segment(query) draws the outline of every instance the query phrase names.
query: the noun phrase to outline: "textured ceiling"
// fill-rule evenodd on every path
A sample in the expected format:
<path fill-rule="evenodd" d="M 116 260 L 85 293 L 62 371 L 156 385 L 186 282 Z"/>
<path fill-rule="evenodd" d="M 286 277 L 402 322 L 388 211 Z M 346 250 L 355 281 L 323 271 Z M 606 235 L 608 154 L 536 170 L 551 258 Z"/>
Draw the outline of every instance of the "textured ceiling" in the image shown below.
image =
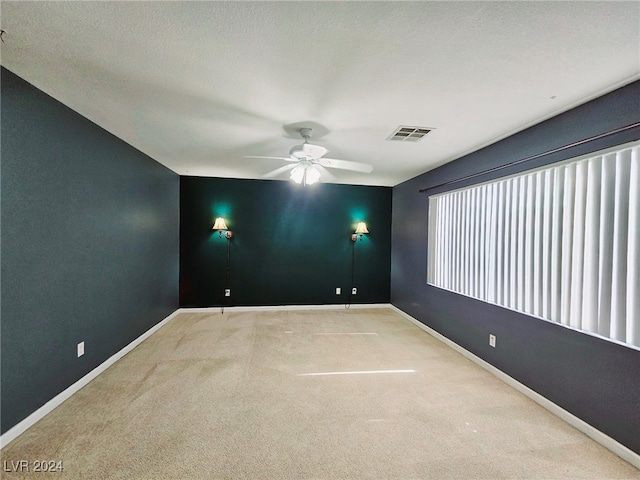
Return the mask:
<path fill-rule="evenodd" d="M 285 162 L 242 158 L 248 155 L 285 156 L 299 140 L 294 128 L 309 124 L 319 133 L 311 141 L 328 148 L 330 157 L 373 164 L 372 174 L 332 170 L 340 184 L 394 185 L 623 85 L 640 78 L 640 2 L 18 2 L 2 1 L 2 65 L 130 144 L 181 175 L 257 178 Z M 418 143 L 385 140 L 400 124 L 435 128 Z"/>

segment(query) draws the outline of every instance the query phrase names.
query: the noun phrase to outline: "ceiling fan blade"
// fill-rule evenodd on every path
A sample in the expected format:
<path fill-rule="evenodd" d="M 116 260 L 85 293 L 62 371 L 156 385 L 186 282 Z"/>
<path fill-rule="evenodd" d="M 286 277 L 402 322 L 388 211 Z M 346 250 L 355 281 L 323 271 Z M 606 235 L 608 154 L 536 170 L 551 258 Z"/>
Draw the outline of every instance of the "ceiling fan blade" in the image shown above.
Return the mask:
<path fill-rule="evenodd" d="M 328 150 L 322 146 L 306 143 L 302 145 L 303 149 L 303 152 L 308 156 L 315 159 L 321 157 L 326 154 Z"/>
<path fill-rule="evenodd" d="M 299 160 L 288 157 L 281 157 L 261 156 L 243 156 L 243 158 L 252 159 L 267 159 L 285 161 L 293 162 Z"/>
<path fill-rule="evenodd" d="M 326 158 L 321 158 L 317 160 L 319 164 L 325 167 L 368 173 L 373 172 L 373 166 L 363 163 L 336 159 Z"/>
<path fill-rule="evenodd" d="M 290 164 L 278 168 L 267 173 L 261 176 L 264 178 L 274 178 L 296 167 L 296 165 L 294 164 Z"/>
<path fill-rule="evenodd" d="M 325 181 L 332 182 L 336 180 L 336 177 L 319 163 L 315 163 L 315 167 L 319 172 L 323 181 Z"/>

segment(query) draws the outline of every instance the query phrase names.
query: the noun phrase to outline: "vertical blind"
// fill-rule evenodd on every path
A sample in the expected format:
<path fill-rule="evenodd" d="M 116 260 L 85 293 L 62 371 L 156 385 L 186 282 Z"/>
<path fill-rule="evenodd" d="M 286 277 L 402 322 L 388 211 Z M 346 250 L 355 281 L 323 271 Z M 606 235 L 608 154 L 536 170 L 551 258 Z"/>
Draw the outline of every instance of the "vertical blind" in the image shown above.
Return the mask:
<path fill-rule="evenodd" d="M 432 285 L 628 344 L 640 347 L 640 142 L 557 165 L 488 183 L 429 197 L 428 283 Z"/>

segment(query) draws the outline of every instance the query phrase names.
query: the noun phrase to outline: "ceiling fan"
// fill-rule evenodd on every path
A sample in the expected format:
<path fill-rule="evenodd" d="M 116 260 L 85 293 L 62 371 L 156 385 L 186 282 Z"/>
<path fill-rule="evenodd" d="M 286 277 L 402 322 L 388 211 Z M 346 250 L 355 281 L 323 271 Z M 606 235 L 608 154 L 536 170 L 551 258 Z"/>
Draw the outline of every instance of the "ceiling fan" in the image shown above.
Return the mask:
<path fill-rule="evenodd" d="M 244 158 L 265 159 L 276 159 L 293 163 L 281 167 L 267 173 L 262 176 L 264 178 L 274 178 L 290 171 L 290 178 L 297 183 L 305 185 L 310 185 L 318 182 L 321 178 L 328 181 L 333 181 L 336 177 L 329 172 L 326 168 L 341 169 L 366 173 L 370 173 L 373 169 L 371 165 L 363 163 L 343 160 L 334 159 L 323 157 L 329 151 L 321 146 L 308 143 L 313 133 L 313 128 L 302 128 L 298 131 L 304 140 L 303 144 L 292 147 L 289 153 L 289 157 L 247 156 Z"/>

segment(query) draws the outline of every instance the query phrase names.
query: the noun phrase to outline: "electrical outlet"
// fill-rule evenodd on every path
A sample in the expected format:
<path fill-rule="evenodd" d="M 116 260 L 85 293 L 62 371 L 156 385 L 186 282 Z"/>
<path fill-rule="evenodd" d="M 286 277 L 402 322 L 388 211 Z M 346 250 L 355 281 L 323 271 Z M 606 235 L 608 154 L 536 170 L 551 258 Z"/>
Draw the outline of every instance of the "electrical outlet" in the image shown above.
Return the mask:
<path fill-rule="evenodd" d="M 225 297 L 230 297 L 231 295 L 231 290 L 229 289 L 225 289 L 225 294 L 224 292 Z"/>
<path fill-rule="evenodd" d="M 335 291 L 336 295 L 340 295 L 341 293 L 341 289 L 340 287 L 336 287 Z"/>
<path fill-rule="evenodd" d="M 496 336 L 492 334 L 490 334 L 489 337 L 489 345 L 494 348 L 496 347 Z"/>
<path fill-rule="evenodd" d="M 357 288 L 353 287 L 355 288 L 352 288 L 352 295 L 356 295 L 357 293 Z"/>
<path fill-rule="evenodd" d="M 80 357 L 84 355 L 84 346 L 85 348 L 84 341 L 77 344 L 77 357 Z"/>

